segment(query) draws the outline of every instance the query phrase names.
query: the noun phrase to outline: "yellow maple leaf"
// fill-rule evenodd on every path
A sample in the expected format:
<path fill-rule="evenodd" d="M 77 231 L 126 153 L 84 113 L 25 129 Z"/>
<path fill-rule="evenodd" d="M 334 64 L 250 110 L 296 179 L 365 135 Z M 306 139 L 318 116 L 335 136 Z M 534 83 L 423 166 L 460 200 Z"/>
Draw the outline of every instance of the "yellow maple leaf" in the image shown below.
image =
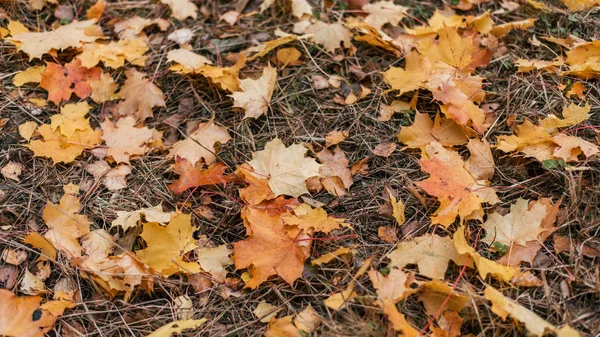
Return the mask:
<path fill-rule="evenodd" d="M 230 95 L 228 95 L 234 99 L 233 107 L 243 108 L 245 112 L 244 119 L 249 118 L 257 118 L 266 113 L 268 109 L 277 81 L 277 72 L 275 68 L 268 66 L 263 69 L 263 73 L 261 77 L 255 80 L 251 79 L 245 79 L 240 81 L 240 91 Z"/>
<path fill-rule="evenodd" d="M 37 131 L 41 136 L 43 140 L 33 140 L 25 146 L 31 150 L 35 156 L 51 158 L 53 161 L 53 165 L 60 162 L 68 163 L 72 162 L 75 158 L 82 154 L 84 150 L 92 148 L 101 142 L 102 133 L 99 129 L 93 130 L 91 128 L 81 131 L 75 131 L 70 139 L 61 134 L 60 130 L 53 131 L 49 123 L 38 127 Z"/>
<path fill-rule="evenodd" d="M 6 40 L 16 45 L 17 49 L 22 51 L 29 55 L 30 59 L 39 58 L 52 50 L 61 50 L 69 48 L 79 48 L 85 43 L 91 43 L 98 39 L 103 37 L 100 27 L 95 25 L 96 20 L 86 20 L 82 21 L 74 21 L 66 25 L 60 26 L 55 31 L 43 32 L 21 32 L 13 35 Z"/>
<path fill-rule="evenodd" d="M 318 258 L 311 261 L 311 264 L 314 266 L 325 264 L 333 260 L 342 255 L 352 254 L 352 249 L 347 247 L 343 247 L 340 247 L 334 251 L 323 255 Z"/>
<path fill-rule="evenodd" d="M 253 153 L 253 158 L 249 163 L 253 168 L 255 173 L 269 178 L 269 185 L 275 196 L 286 195 L 297 197 L 308 192 L 305 180 L 311 177 L 319 176 L 319 170 L 321 166 L 313 159 L 304 157 L 307 150 L 302 144 L 294 144 L 287 148 L 279 138 L 275 138 L 266 144 L 264 150 Z"/>
<path fill-rule="evenodd" d="M 570 11 L 580 11 L 594 7 L 600 5 L 600 0 L 561 0 L 561 1 L 569 10 Z"/>
<path fill-rule="evenodd" d="M 409 264 L 417 264 L 420 274 L 435 279 L 444 279 L 445 274 L 450 260 L 452 260 L 458 265 L 471 265 L 469 259 L 465 256 L 458 253 L 450 237 L 443 237 L 433 234 L 426 234 L 409 241 L 399 242 L 397 248 L 386 256 L 391 260 L 388 267 L 402 268 Z"/>
<path fill-rule="evenodd" d="M 271 51 L 280 46 L 297 40 L 298 36 L 293 34 L 288 35 L 280 37 L 276 39 L 267 41 L 257 46 L 251 47 L 241 52 L 248 57 L 247 61 L 251 61 L 267 54 Z"/>
<path fill-rule="evenodd" d="M 27 69 L 17 73 L 13 78 L 13 84 L 18 87 L 22 86 L 27 83 L 40 83 L 42 79 L 42 73 L 46 70 L 46 66 L 41 65 L 39 66 L 34 66 L 27 68 Z"/>
<path fill-rule="evenodd" d="M 181 48 L 179 49 L 174 49 L 169 51 L 167 55 L 167 62 L 174 62 L 175 64 L 171 65 L 169 69 L 175 72 L 185 74 L 194 73 L 195 70 L 203 66 L 212 64 L 212 62 L 206 57 L 186 49 Z"/>
<path fill-rule="evenodd" d="M 229 67 L 219 67 L 208 64 L 203 65 L 200 67 L 195 69 L 190 73 L 195 74 L 199 74 L 209 79 L 213 83 L 217 85 L 222 89 L 233 93 L 234 92 L 239 91 L 240 82 L 239 77 L 239 70 L 244 67 L 246 60 L 245 56 L 242 55 L 234 65 Z"/>
<path fill-rule="evenodd" d="M 50 125 L 53 131 L 57 131 L 59 128 L 61 135 L 71 138 L 76 131 L 84 131 L 90 129 L 89 119 L 85 118 L 85 116 L 91 108 L 87 102 L 79 102 L 81 103 L 67 104 L 60 108 L 62 113 L 51 116 L 51 123 Z"/>
<path fill-rule="evenodd" d="M 378 304 L 383 307 L 384 301 L 390 301 L 396 303 L 404 299 L 409 295 L 417 291 L 410 287 L 410 276 L 399 269 L 391 269 L 389 273 L 385 276 L 378 271 L 373 269 L 371 269 L 368 273 L 370 279 L 378 295 Z"/>
<path fill-rule="evenodd" d="M 296 337 L 306 335 L 311 335 L 313 331 L 317 328 L 321 321 L 320 317 L 312 307 L 310 304 L 304 309 L 295 315 L 291 315 L 280 318 L 272 318 L 267 329 L 264 336 L 267 337 Z"/>
<path fill-rule="evenodd" d="M 215 125 L 213 118 L 207 122 L 199 124 L 197 128 L 193 132 L 189 134 L 185 140 L 179 141 L 173 145 L 168 155 L 168 158 L 175 158 L 180 157 L 188 160 L 192 166 L 193 166 L 202 159 L 207 166 L 214 163 L 216 159 L 216 149 L 215 144 L 226 144 L 231 138 L 227 128 Z"/>
<path fill-rule="evenodd" d="M 97 2 L 86 11 L 86 16 L 89 20 L 94 19 L 99 20 L 104 12 L 106 6 L 106 2 L 103 0 L 98 0 Z"/>
<path fill-rule="evenodd" d="M 384 80 L 391 86 L 392 90 L 398 90 L 400 95 L 420 88 L 426 80 L 428 80 L 433 70 L 431 63 L 428 58 L 421 55 L 414 51 L 412 51 L 404 57 L 406 65 L 404 69 L 397 67 L 392 67 L 384 73 Z"/>
<path fill-rule="evenodd" d="M 29 232 L 23 239 L 23 243 L 31 245 L 33 248 L 40 249 L 41 253 L 37 260 L 45 260 L 49 259 L 52 261 L 56 261 L 56 250 L 49 241 L 42 237 L 39 233 L 35 232 Z"/>
<path fill-rule="evenodd" d="M 189 262 L 184 260 L 184 256 L 189 252 L 195 249 L 197 240 L 193 236 L 194 229 L 191 224 L 191 214 L 176 213 L 167 226 L 161 226 L 159 223 L 153 222 L 143 224 L 143 231 L 140 235 L 146 243 L 147 247 L 142 250 L 136 251 L 136 254 L 141 261 L 162 275 L 167 277 L 178 272 L 189 273 L 198 273 L 200 270 L 200 265 L 196 262 Z"/>
<path fill-rule="evenodd" d="M 129 39 L 106 42 L 97 42 L 85 44 L 82 48 L 82 52 L 77 57 L 85 68 L 91 68 L 102 62 L 104 66 L 116 69 L 122 67 L 126 61 L 133 65 L 144 66 L 146 59 L 144 55 L 148 50 L 147 38 L 138 38 L 133 40 Z"/>
<path fill-rule="evenodd" d="M 114 30 L 118 35 L 120 39 L 139 38 L 145 36 L 143 32 L 144 29 L 155 24 L 161 31 L 165 31 L 170 25 L 170 21 L 160 18 L 155 19 L 143 18 L 139 16 L 135 16 L 124 20 L 122 20 L 114 24 Z"/>
<path fill-rule="evenodd" d="M 555 332 L 560 337 L 574 337 L 579 336 L 579 333 L 568 326 L 568 325 L 560 329 L 554 326 L 530 310 L 507 298 L 500 292 L 488 284 L 484 292 L 484 297 L 489 300 L 492 304 L 491 310 L 504 320 L 510 315 L 514 319 L 519 321 L 524 324 L 528 331 L 534 335 L 540 337 L 544 335 L 548 332 Z"/>
<path fill-rule="evenodd" d="M 129 229 L 137 226 L 143 215 L 146 222 L 155 222 L 160 224 L 165 225 L 169 222 L 174 212 L 164 212 L 163 208 L 160 204 L 153 207 L 147 208 L 143 208 L 138 210 L 132 211 L 116 211 L 117 218 L 111 222 L 111 227 L 120 226 L 125 232 Z"/>
<path fill-rule="evenodd" d="M 195 329 L 208 320 L 203 318 L 195 320 L 194 319 L 174 321 L 163 326 L 145 337 L 170 337 L 174 334 L 181 334 L 184 330 Z"/>
<path fill-rule="evenodd" d="M 507 282 L 509 282 L 518 271 L 516 268 L 501 265 L 493 261 L 483 257 L 475 251 L 475 249 L 468 244 L 465 235 L 465 228 L 461 224 L 453 236 L 453 241 L 457 251 L 460 254 L 466 254 L 470 256 L 477 268 L 479 275 L 484 279 L 491 274 L 501 280 Z"/>
<path fill-rule="evenodd" d="M 124 118 L 120 118 L 115 125 L 111 120 L 106 119 L 101 124 L 101 128 L 103 132 L 102 138 L 105 142 L 107 147 L 107 156 L 111 157 L 118 163 L 129 163 L 131 156 L 139 156 L 145 154 L 150 148 L 149 143 L 152 142 L 154 135 L 153 131 L 144 126 L 140 127 L 135 127 L 136 122 L 133 117 L 129 116 Z"/>
<path fill-rule="evenodd" d="M 80 201 L 76 196 L 68 194 L 64 194 L 58 205 L 50 202 L 43 209 L 42 217 L 49 229 L 44 236 L 48 240 L 60 251 L 65 254 L 70 259 L 74 257 L 81 257 L 82 248 L 78 239 L 90 232 L 89 227 L 91 223 L 85 215 L 76 214 L 81 207 Z"/>
<path fill-rule="evenodd" d="M 321 208 L 313 208 L 306 204 L 303 203 L 292 208 L 293 214 L 288 213 L 281 216 L 285 224 L 291 226 L 296 226 L 306 232 L 308 232 L 311 228 L 315 231 L 326 233 L 330 232 L 341 227 L 351 227 L 349 224 L 345 223 L 345 219 L 334 218 L 329 216 L 326 211 Z"/>
<path fill-rule="evenodd" d="M 507 34 L 514 29 L 521 29 L 521 30 L 529 28 L 533 26 L 537 18 L 530 18 L 528 19 L 510 22 L 503 24 L 494 26 L 490 32 L 493 35 L 499 38 Z"/>

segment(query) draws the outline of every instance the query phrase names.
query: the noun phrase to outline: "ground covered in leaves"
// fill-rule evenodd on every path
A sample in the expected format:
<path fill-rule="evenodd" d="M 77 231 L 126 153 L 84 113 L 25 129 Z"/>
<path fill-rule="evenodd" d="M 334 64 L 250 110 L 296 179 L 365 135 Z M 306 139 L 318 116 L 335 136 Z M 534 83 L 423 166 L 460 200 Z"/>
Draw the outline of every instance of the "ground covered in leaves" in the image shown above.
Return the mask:
<path fill-rule="evenodd" d="M 531 1 L 375 1 L 241 0 L 234 2 L 175 0 L 114 2 L 32 0 L 3 3 L 0 15 L 2 95 L 0 114 L 0 336 L 172 336 L 469 336 L 595 336 L 600 334 L 600 176 L 599 143 L 600 117 L 600 11 L 597 0 Z"/>

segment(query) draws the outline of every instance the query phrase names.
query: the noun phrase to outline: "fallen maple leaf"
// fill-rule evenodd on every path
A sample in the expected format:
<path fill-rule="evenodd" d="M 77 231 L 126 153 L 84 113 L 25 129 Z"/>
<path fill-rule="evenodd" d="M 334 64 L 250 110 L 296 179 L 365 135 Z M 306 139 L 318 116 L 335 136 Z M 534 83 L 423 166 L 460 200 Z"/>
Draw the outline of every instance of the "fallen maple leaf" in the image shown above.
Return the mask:
<path fill-rule="evenodd" d="M 40 249 L 41 253 L 37 260 L 45 260 L 49 259 L 52 261 L 56 261 L 56 250 L 52 244 L 46 239 L 36 232 L 29 232 L 23 239 L 23 243 L 31 245 L 33 248 Z"/>
<path fill-rule="evenodd" d="M 198 8 L 192 1 L 188 0 L 161 0 L 161 4 L 162 3 L 169 6 L 172 12 L 172 16 L 177 19 L 182 21 L 189 17 L 195 20 L 198 14 Z"/>
<path fill-rule="evenodd" d="M 188 55 L 184 60 L 188 63 L 180 64 L 176 64 L 170 67 L 171 70 L 185 74 L 199 74 L 209 79 L 213 83 L 217 85 L 222 89 L 233 93 L 234 92 L 239 91 L 240 82 L 239 77 L 239 70 L 245 65 L 246 57 L 242 54 L 234 65 L 229 67 L 219 67 L 208 64 L 203 64 L 201 58 L 196 57 L 190 60 Z M 202 65 L 196 68 L 189 68 L 198 64 L 202 64 Z"/>
<path fill-rule="evenodd" d="M 45 333 L 52 329 L 57 318 L 48 311 L 39 307 L 43 297 L 37 296 L 32 296 L 18 297 L 10 291 L 5 289 L 0 289 L 0 334 L 7 336 L 34 337 L 43 337 Z"/>
<path fill-rule="evenodd" d="M 42 75 L 45 71 L 46 67 L 47 66 L 41 65 L 39 66 L 33 66 L 26 69 L 17 73 L 13 78 L 13 84 L 18 87 L 22 86 L 27 83 L 40 83 L 42 79 Z"/>
<path fill-rule="evenodd" d="M 64 193 L 58 205 L 49 201 L 43 210 L 42 218 L 50 230 L 43 236 L 48 240 L 69 259 L 76 257 L 81 257 L 82 248 L 78 239 L 90 232 L 89 227 L 91 223 L 85 215 L 76 214 L 81 207 L 80 201 L 76 196 Z"/>
<path fill-rule="evenodd" d="M 115 83 L 113 78 L 111 77 L 109 73 L 102 73 L 98 79 L 89 81 L 89 84 L 91 88 L 91 98 L 94 102 L 98 103 L 102 103 L 119 98 L 119 95 L 115 94 L 115 93 L 119 85 Z"/>
<path fill-rule="evenodd" d="M 313 208 L 304 203 L 292 208 L 293 214 L 286 213 L 281 216 L 285 225 L 292 226 L 296 226 L 307 234 L 310 229 L 324 233 L 328 233 L 341 227 L 347 227 L 351 228 L 350 224 L 344 223 L 345 219 L 334 218 L 329 216 L 326 211 L 321 208 Z"/>
<path fill-rule="evenodd" d="M 216 144 L 226 144 L 231 138 L 227 128 L 215 125 L 213 118 L 207 122 L 199 124 L 197 128 L 192 132 L 188 136 L 185 140 L 179 141 L 173 145 L 168 155 L 169 158 L 182 158 L 187 160 L 193 167 L 203 158 L 204 164 L 209 165 L 214 163 L 216 159 Z"/>
<path fill-rule="evenodd" d="M 86 116 L 91 108 L 87 102 L 79 102 L 81 103 L 67 104 L 61 107 L 61 113 L 50 117 L 51 122 L 50 124 L 52 131 L 57 131 L 58 128 L 61 135 L 70 138 L 74 135 L 76 131 L 84 131 L 90 129 L 89 119 L 84 117 Z"/>
<path fill-rule="evenodd" d="M 51 62 L 47 62 L 45 71 L 42 74 L 42 78 L 40 82 L 40 87 L 48 91 L 48 100 L 58 105 L 63 100 L 68 101 L 73 93 L 80 98 L 84 99 L 90 96 L 92 89 L 89 82 L 100 78 L 101 71 L 100 68 L 93 68 L 89 69 L 82 66 L 80 60 L 76 59 L 64 66 Z"/>
<path fill-rule="evenodd" d="M 246 206 L 242 211 L 242 216 L 248 235 L 246 240 L 234 243 L 234 252 L 233 259 L 237 269 L 248 268 L 252 277 L 246 283 L 246 287 L 255 289 L 273 275 L 278 275 L 289 284 L 293 284 L 296 279 L 301 277 L 305 260 L 310 256 L 310 245 L 308 241 L 298 241 L 309 236 L 303 235 L 301 230 L 292 226 L 284 226 L 283 220 L 279 215 L 287 211 L 272 209 L 271 212 L 257 207 Z"/>
<path fill-rule="evenodd" d="M 206 57 L 189 50 L 180 48 L 182 49 L 179 49 L 170 50 L 167 55 L 167 62 L 173 62 L 177 63 L 168 68 L 172 71 L 180 73 L 193 73 L 195 69 L 201 68 L 202 66 L 213 63 Z"/>
<path fill-rule="evenodd" d="M 353 36 L 352 32 L 347 29 L 340 23 L 326 23 L 322 21 L 317 21 L 307 27 L 304 31 L 305 34 L 314 34 L 309 38 L 314 42 L 323 46 L 327 52 L 333 53 L 340 48 L 348 48 L 352 47 L 351 39 Z"/>
<path fill-rule="evenodd" d="M 140 235 L 146 243 L 147 247 L 142 250 L 136 251 L 136 254 L 141 261 L 162 275 L 167 277 L 178 272 L 189 273 L 198 273 L 200 270 L 200 265 L 196 262 L 190 262 L 184 261 L 184 255 L 195 249 L 197 240 L 193 238 L 194 229 L 191 224 L 191 215 L 187 214 L 177 213 L 171 219 L 167 226 L 162 226 L 158 223 L 154 222 L 144 223 L 143 227 L 143 231 Z"/>
<path fill-rule="evenodd" d="M 259 318 L 262 323 L 268 323 L 276 316 L 279 311 L 283 310 L 283 308 L 279 308 L 263 300 L 257 305 L 253 313 L 257 318 Z M 289 322 L 291 325 L 291 320 Z"/>
<path fill-rule="evenodd" d="M 103 0 L 98 0 L 97 2 L 86 11 L 86 15 L 87 19 L 91 20 L 94 19 L 99 20 L 102 16 L 104 12 L 106 6 L 106 2 Z"/>
<path fill-rule="evenodd" d="M 317 153 L 316 156 L 322 164 L 319 170 L 319 177 L 315 177 L 330 194 L 337 196 L 343 196 L 353 183 L 351 170 L 348 168 L 349 162 L 343 150 L 336 146 L 332 151 L 326 148 Z"/>
<path fill-rule="evenodd" d="M 399 242 L 397 248 L 386 256 L 391 260 L 387 268 L 402 268 L 409 264 L 417 264 L 421 274 L 434 279 L 444 279 L 445 274 L 450 260 L 452 260 L 458 265 L 473 265 L 467 256 L 459 254 L 454 245 L 450 237 L 443 237 L 433 234 L 426 234 L 409 241 Z"/>
<path fill-rule="evenodd" d="M 291 315 L 277 319 L 273 317 L 270 322 L 266 332 L 265 333 L 265 337 L 298 337 L 308 335 L 312 335 L 314 331 L 319 325 L 321 321 L 320 317 L 310 304 L 307 307 L 295 315 Z"/>
<path fill-rule="evenodd" d="M 491 310 L 504 320 L 510 315 L 514 319 L 519 321 L 524 324 L 528 331 L 534 335 L 540 337 L 544 335 L 548 332 L 555 332 L 560 337 L 578 337 L 579 333 L 571 328 L 567 325 L 562 328 L 557 328 L 530 310 L 507 298 L 500 292 L 488 284 L 484 292 L 484 297 L 492 302 Z"/>
<path fill-rule="evenodd" d="M 111 227 L 120 226 L 125 232 L 130 228 L 136 227 L 141 219 L 142 214 L 146 222 L 154 222 L 158 223 L 162 225 L 166 225 L 171 219 L 173 212 L 164 212 L 163 208 L 160 204 L 153 207 L 141 209 L 133 211 L 116 211 L 117 218 L 111 222 Z"/>
<path fill-rule="evenodd" d="M 547 210 L 545 206 L 539 203 L 535 203 L 530 209 L 528 200 L 520 198 L 510 206 L 510 213 L 503 216 L 498 213 L 489 213 L 483 227 L 486 231 L 486 235 L 481 241 L 485 242 L 490 245 L 497 242 L 506 246 L 510 247 L 514 244 L 524 245 L 529 241 L 534 241 L 543 230 L 541 223 L 544 218 L 547 214 Z"/>
<path fill-rule="evenodd" d="M 117 109 L 120 116 L 134 116 L 137 120 L 142 121 L 149 117 L 153 117 L 152 107 L 165 107 L 165 100 L 164 95 L 161 90 L 148 79 L 146 74 L 131 68 L 125 72 L 127 79 L 119 91 L 119 97 L 124 100 L 118 104 Z"/>
<path fill-rule="evenodd" d="M 196 251 L 197 260 L 203 271 L 209 273 L 216 282 L 224 282 L 227 275 L 227 271 L 225 267 L 233 263 L 230 257 L 234 250 L 228 248 L 226 244 L 215 247 L 199 247 Z"/>
<path fill-rule="evenodd" d="M 397 137 L 399 141 L 405 144 L 410 148 L 423 148 L 432 142 L 438 142 L 443 145 L 450 147 L 465 144 L 468 140 L 468 131 L 462 126 L 450 119 L 436 114 L 435 121 L 433 121 L 429 118 L 428 114 L 416 112 L 414 121 L 412 126 L 402 127 Z"/>
<path fill-rule="evenodd" d="M 277 81 L 277 72 L 275 68 L 268 66 L 263 69 L 263 73 L 261 77 L 255 80 L 251 79 L 245 79 L 240 81 L 240 92 L 234 92 L 231 96 L 234 100 L 234 107 L 243 108 L 245 112 L 244 118 L 257 118 L 266 113 L 268 109 Z"/>
<path fill-rule="evenodd" d="M 116 191 L 127 187 L 126 178 L 131 172 L 131 167 L 126 164 L 120 164 L 113 168 L 104 160 L 100 160 L 96 162 L 89 164 L 85 166 L 86 171 L 91 174 L 97 179 L 102 179 L 103 184 L 106 186 L 109 191 Z"/>
<path fill-rule="evenodd" d="M 493 35 L 499 38 L 507 34 L 514 29 L 521 29 L 521 30 L 529 28 L 533 26 L 537 18 L 531 18 L 523 20 L 510 22 L 503 24 L 494 26 L 490 32 Z"/>
<path fill-rule="evenodd" d="M 440 206 L 432 218 L 432 223 L 447 226 L 453 223 L 458 215 L 462 221 L 471 217 L 480 217 L 481 205 L 485 202 L 493 204 L 499 201 L 493 188 L 487 186 L 485 182 L 477 181 L 465 167 L 465 163 L 457 152 L 444 149 L 439 143 L 434 142 L 425 147 L 426 158 L 420 160 L 422 170 L 430 174 L 430 178 L 416 183 L 428 193 L 437 197 L 440 202 Z"/>
<path fill-rule="evenodd" d="M 102 62 L 105 67 L 109 67 L 115 69 L 122 67 L 126 61 L 133 65 L 140 66 L 144 66 L 146 59 L 144 55 L 149 50 L 147 39 L 143 38 L 127 39 L 116 41 L 111 41 L 106 43 L 102 42 L 96 42 L 83 45 L 82 52 L 77 57 L 81 62 L 82 66 L 91 68 Z"/>
<path fill-rule="evenodd" d="M 317 266 L 328 263 L 342 255 L 347 255 L 352 253 L 352 249 L 350 248 L 341 246 L 333 252 L 327 253 L 323 255 L 318 258 L 311 261 L 311 265 L 316 266 Z"/>
<path fill-rule="evenodd" d="M 244 163 L 236 168 L 236 175 L 247 184 L 247 186 L 239 189 L 240 196 L 248 205 L 256 205 L 266 200 L 270 200 L 276 198 L 269 185 L 268 178 L 261 175 L 255 174 L 252 168 L 248 163 Z"/>
<path fill-rule="evenodd" d="M 561 0 L 561 1 L 569 10 L 570 11 L 579 11 L 591 8 L 600 5 L 600 0 Z"/>
<path fill-rule="evenodd" d="M 174 334 L 181 334 L 185 330 L 196 329 L 205 322 L 208 320 L 204 318 L 195 320 L 194 319 L 174 321 L 163 326 L 145 337 L 170 337 Z"/>
<path fill-rule="evenodd" d="M 299 19 L 302 19 L 305 15 L 312 16 L 312 8 L 307 0 L 289 0 L 292 10 L 292 14 Z M 275 0 L 264 0 L 260 7 L 260 11 L 262 12 L 268 8 L 275 3 Z"/>
<path fill-rule="evenodd" d="M 558 128 L 573 126 L 582 122 L 586 120 L 590 117 L 589 113 L 591 109 L 589 103 L 582 107 L 577 106 L 575 103 L 572 103 L 568 106 L 563 108 L 562 114 L 563 118 L 562 119 L 553 114 L 551 114 L 544 118 L 539 121 L 539 125 L 550 132 Z"/>
<path fill-rule="evenodd" d="M 435 316 L 439 310 L 460 312 L 468 303 L 469 298 L 459 292 L 459 290 L 450 286 L 443 281 L 435 279 L 434 280 L 423 282 L 418 289 L 418 299 L 422 302 L 426 312 L 429 315 Z"/>
<path fill-rule="evenodd" d="M 399 5 L 395 5 L 393 1 L 379 1 L 379 2 L 367 4 L 362 6 L 362 10 L 369 13 L 365 19 L 365 22 L 377 29 L 381 29 L 384 25 L 388 23 L 394 26 L 398 25 L 401 20 L 407 15 L 407 8 Z"/>
<path fill-rule="evenodd" d="M 190 188 L 202 186 L 222 184 L 232 181 L 232 176 L 226 176 L 224 173 L 227 167 L 224 163 L 214 163 L 204 170 L 191 165 L 191 164 L 188 160 L 178 157 L 174 169 L 180 176 L 178 180 L 175 180 L 168 188 L 174 193 L 180 193 Z"/>
<path fill-rule="evenodd" d="M 472 175 L 476 180 L 490 180 L 494 174 L 495 166 L 492 152 L 489 144 L 485 139 L 479 140 L 475 138 L 471 138 L 467 145 L 470 155 L 470 156 L 465 165 L 465 167 Z"/>
<path fill-rule="evenodd" d="M 296 197 L 308 192 L 305 180 L 314 176 L 319 176 L 319 170 L 322 165 L 318 164 L 314 159 L 304 157 L 307 150 L 302 144 L 294 144 L 289 147 L 285 147 L 283 143 L 279 138 L 275 138 L 266 144 L 264 150 L 253 153 L 253 158 L 249 163 L 253 168 L 255 173 L 269 178 L 269 185 L 275 196 L 283 195 L 283 194 Z"/>
<path fill-rule="evenodd" d="M 91 43 L 98 39 L 103 37 L 102 31 L 100 27 L 95 25 L 96 20 L 85 20 L 83 21 L 74 21 L 68 24 L 60 26 L 55 31 L 43 32 L 23 32 L 12 34 L 8 41 L 16 45 L 17 50 L 20 50 L 28 54 L 31 60 L 35 58 L 40 58 L 45 54 L 53 50 L 63 50 L 69 48 L 79 48 L 85 43 Z"/>
<path fill-rule="evenodd" d="M 153 131 L 144 126 L 140 127 L 135 127 L 136 122 L 134 118 L 129 116 L 119 119 L 116 124 L 107 119 L 100 124 L 103 131 L 102 139 L 105 141 L 107 148 L 107 156 L 112 157 L 116 163 L 129 163 L 131 157 L 145 154 L 149 148 L 148 144 L 154 136 Z"/>
<path fill-rule="evenodd" d="M 98 129 L 92 131 L 91 127 L 83 131 L 76 131 L 70 139 L 61 134 L 60 130 L 52 131 L 50 124 L 45 124 L 37 128 L 37 132 L 40 134 L 43 140 L 33 140 L 25 146 L 34 152 L 34 156 L 38 156 L 52 158 L 54 165 L 60 162 L 68 163 L 72 162 L 75 158 L 82 154 L 84 150 L 92 148 L 101 142 L 101 138 L 102 132 Z"/>
<path fill-rule="evenodd" d="M 396 221 L 399 226 L 401 226 L 406 221 L 405 212 L 405 206 L 402 200 L 397 200 L 393 193 L 392 192 L 389 188 L 386 188 L 389 198 L 392 211 L 392 215 Z"/>

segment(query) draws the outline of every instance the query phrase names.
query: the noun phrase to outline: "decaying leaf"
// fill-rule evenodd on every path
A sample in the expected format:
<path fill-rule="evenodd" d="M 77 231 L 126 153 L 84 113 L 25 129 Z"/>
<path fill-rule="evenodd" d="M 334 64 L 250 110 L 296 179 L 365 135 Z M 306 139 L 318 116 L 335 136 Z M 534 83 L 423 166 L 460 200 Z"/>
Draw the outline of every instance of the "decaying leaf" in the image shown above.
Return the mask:
<path fill-rule="evenodd" d="M 207 165 L 213 164 L 216 160 L 217 144 L 226 144 L 231 138 L 226 127 L 217 126 L 212 119 L 207 122 L 199 124 L 197 128 L 193 132 L 189 134 L 187 138 L 174 144 L 171 149 L 168 156 L 174 158 L 180 157 L 187 160 L 193 166 L 201 160 Z"/>
<path fill-rule="evenodd" d="M 119 97 L 124 100 L 118 104 L 118 113 L 122 116 L 134 116 L 137 120 L 142 121 L 149 117 L 153 117 L 152 107 L 165 107 L 165 99 L 164 95 L 160 89 L 148 79 L 144 73 L 140 72 L 132 67 L 125 72 L 127 79 L 119 91 Z"/>
<path fill-rule="evenodd" d="M 118 120 L 116 124 L 107 119 L 100 124 L 103 131 L 102 139 L 105 141 L 107 148 L 106 154 L 118 163 L 129 163 L 131 157 L 140 156 L 146 153 L 150 148 L 150 144 L 153 140 L 154 135 L 153 131 L 144 126 L 140 127 L 135 127 L 136 121 L 133 117 L 128 116 Z"/>
<path fill-rule="evenodd" d="M 165 225 L 170 221 L 174 213 L 172 212 L 164 212 L 163 208 L 160 204 L 153 207 L 140 209 L 133 211 L 116 211 L 117 218 L 111 222 L 111 227 L 120 226 L 126 232 L 129 228 L 133 228 L 137 226 L 143 215 L 145 222 L 155 222 L 160 224 Z"/>
<path fill-rule="evenodd" d="M 38 296 L 32 296 L 18 297 L 11 292 L 5 289 L 0 289 L 0 334 L 8 336 L 41 337 L 52 329 L 57 318 L 48 311 L 40 308 L 42 297 Z"/>
<path fill-rule="evenodd" d="M 178 157 L 178 159 L 173 169 L 180 175 L 179 179 L 175 180 L 169 187 L 170 190 L 175 193 L 180 193 L 190 188 L 202 186 L 222 184 L 232 181 L 233 176 L 226 176 L 224 173 L 227 168 L 227 166 L 222 163 L 214 163 L 204 170 L 203 170 L 191 165 L 187 160 Z"/>
<path fill-rule="evenodd" d="M 542 221 L 547 214 L 547 210 L 545 206 L 539 203 L 535 203 L 529 208 L 529 201 L 525 199 L 519 198 L 515 203 L 510 206 L 510 213 L 503 216 L 497 213 L 488 214 L 487 221 L 482 225 L 486 231 L 486 235 L 481 241 L 488 243 L 490 246 L 494 241 L 510 247 L 514 244 L 524 245 L 529 241 L 534 241 L 543 230 L 541 226 Z"/>
<path fill-rule="evenodd" d="M 317 21 L 307 27 L 304 31 L 305 34 L 313 34 L 310 39 L 316 43 L 322 45 L 327 52 L 334 53 L 337 49 L 344 48 L 349 48 L 352 46 L 351 39 L 353 35 L 351 32 L 340 23 L 326 23 L 322 21 Z"/>
<path fill-rule="evenodd" d="M 174 334 L 181 334 L 184 330 L 195 329 L 202 325 L 207 320 L 204 318 L 195 320 L 193 319 L 176 321 L 169 323 L 161 327 L 150 334 L 146 337 L 170 337 Z"/>
<path fill-rule="evenodd" d="M 40 87 L 48 91 L 48 100 L 58 105 L 63 100 L 68 101 L 73 93 L 80 98 L 84 99 L 90 96 L 92 92 L 90 82 L 99 79 L 101 72 L 100 68 L 88 68 L 81 66 L 81 61 L 76 59 L 72 61 L 64 66 L 56 63 L 48 62 L 42 76 L 40 83 Z"/>

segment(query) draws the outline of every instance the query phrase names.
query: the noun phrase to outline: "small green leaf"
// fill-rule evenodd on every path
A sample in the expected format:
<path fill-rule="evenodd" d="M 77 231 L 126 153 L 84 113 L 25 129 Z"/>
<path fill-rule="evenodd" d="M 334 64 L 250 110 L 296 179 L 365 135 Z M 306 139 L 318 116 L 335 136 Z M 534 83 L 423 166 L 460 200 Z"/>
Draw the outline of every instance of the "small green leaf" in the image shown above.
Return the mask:
<path fill-rule="evenodd" d="M 385 276 L 385 275 L 389 274 L 390 270 L 390 269 L 386 267 L 387 268 L 383 268 L 379 270 L 380 273 Z"/>
<path fill-rule="evenodd" d="M 562 159 L 555 160 L 551 159 L 547 160 L 544 160 L 542 164 L 542 168 L 547 169 L 554 169 L 563 168 L 567 166 L 567 163 Z"/>
<path fill-rule="evenodd" d="M 509 246 L 503 244 L 499 242 L 495 242 L 492 244 L 492 248 L 497 251 L 500 255 L 505 255 L 508 250 Z"/>

